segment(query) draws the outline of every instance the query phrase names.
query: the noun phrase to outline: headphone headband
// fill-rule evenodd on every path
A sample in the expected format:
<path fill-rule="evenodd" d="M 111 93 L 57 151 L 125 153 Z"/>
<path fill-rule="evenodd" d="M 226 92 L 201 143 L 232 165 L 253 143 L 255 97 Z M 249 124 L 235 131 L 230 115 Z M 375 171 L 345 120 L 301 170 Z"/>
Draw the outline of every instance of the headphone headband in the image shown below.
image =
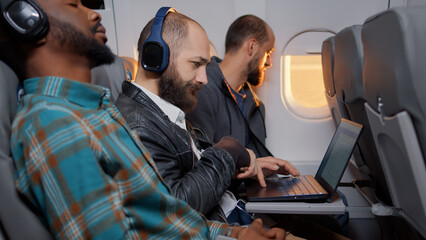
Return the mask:
<path fill-rule="evenodd" d="M 161 7 L 157 12 L 155 17 L 154 24 L 154 25 L 159 24 L 161 27 L 164 20 L 164 19 L 170 11 L 171 12 L 176 12 L 178 11 L 174 8 L 170 7 Z"/>
<path fill-rule="evenodd" d="M 162 37 L 162 33 L 163 23 L 165 18 L 169 12 L 177 12 L 176 9 L 169 7 L 162 7 L 157 11 L 151 31 L 150 35 L 147 39 L 143 44 L 142 49 L 141 60 L 142 66 L 145 70 L 153 72 L 162 72 L 167 68 L 169 60 L 169 50 L 168 46 L 165 42 Z"/>

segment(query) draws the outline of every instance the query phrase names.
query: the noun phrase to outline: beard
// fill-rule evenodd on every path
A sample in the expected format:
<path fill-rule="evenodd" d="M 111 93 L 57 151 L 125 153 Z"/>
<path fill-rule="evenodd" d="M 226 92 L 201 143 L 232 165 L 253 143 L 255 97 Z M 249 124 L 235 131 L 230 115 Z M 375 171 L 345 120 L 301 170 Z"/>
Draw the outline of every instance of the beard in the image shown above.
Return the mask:
<path fill-rule="evenodd" d="M 197 83 L 193 81 L 185 82 L 180 75 L 174 65 L 169 65 L 165 72 L 162 74 L 158 83 L 159 97 L 171 103 L 182 110 L 183 112 L 187 113 L 193 110 L 197 103 L 196 92 L 201 89 L 201 84 Z"/>
<path fill-rule="evenodd" d="M 261 71 L 259 67 L 260 57 L 259 59 L 259 54 L 257 54 L 248 65 L 249 74 L 248 74 L 247 78 L 247 82 L 251 84 L 253 86 L 259 86 L 263 83 L 264 79 L 264 72 Z"/>
<path fill-rule="evenodd" d="M 94 34 L 92 38 L 87 36 L 82 32 L 70 24 L 62 21 L 55 18 L 51 18 L 53 21 L 49 21 L 51 29 L 52 36 L 59 41 L 60 45 L 65 48 L 68 48 L 78 55 L 87 57 L 91 68 L 104 64 L 110 64 L 114 62 L 114 55 L 111 51 L 109 47 L 97 41 L 94 36 L 98 27 L 102 24 L 99 23 L 89 30 Z"/>

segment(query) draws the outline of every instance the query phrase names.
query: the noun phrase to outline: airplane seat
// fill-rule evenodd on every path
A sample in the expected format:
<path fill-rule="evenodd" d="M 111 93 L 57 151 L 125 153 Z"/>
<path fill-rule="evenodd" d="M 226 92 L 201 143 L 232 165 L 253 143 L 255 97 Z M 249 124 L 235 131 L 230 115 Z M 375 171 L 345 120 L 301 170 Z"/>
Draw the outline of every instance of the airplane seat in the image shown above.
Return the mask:
<path fill-rule="evenodd" d="M 15 188 L 13 173 L 14 166 L 10 151 L 9 140 L 11 132 L 11 125 L 15 115 L 17 106 L 17 93 L 18 79 L 14 72 L 4 63 L 0 61 L 0 140 L 0 196 L 0 235 L 5 239 L 53 239 L 48 231 L 38 218 L 20 197 Z"/>
<path fill-rule="evenodd" d="M 342 30 L 335 35 L 335 67 L 334 71 L 336 95 L 339 100 L 343 102 L 347 109 L 351 120 L 358 123 L 362 124 L 364 127 L 357 144 L 360 151 L 361 162 L 368 167 L 368 173 L 372 180 L 375 196 L 370 196 L 372 202 L 382 201 L 388 205 L 393 205 L 391 200 L 384 175 L 369 124 L 364 106 L 365 100 L 363 89 L 362 72 L 364 57 L 363 49 L 361 39 L 361 25 L 353 25 Z"/>
<path fill-rule="evenodd" d="M 341 119 L 342 118 L 350 119 L 348 113 L 345 107 L 341 101 L 337 101 L 335 88 L 334 83 L 334 54 L 335 56 L 334 49 L 334 36 L 332 36 L 323 41 L 321 54 L 322 62 L 323 77 L 325 90 L 325 94 L 327 101 L 331 114 L 333 120 L 336 128 L 339 124 Z"/>
<path fill-rule="evenodd" d="M 325 94 L 332 118 L 336 129 L 341 120 L 341 118 L 350 119 L 349 114 L 343 102 L 337 98 L 335 89 L 334 68 L 334 57 L 335 55 L 334 36 L 332 36 L 323 41 L 321 52 L 322 62 L 323 77 L 325 90 Z M 355 146 L 353 153 L 353 157 L 354 161 L 360 172 L 368 174 L 370 173 L 368 167 L 364 163 L 358 146 Z"/>
<path fill-rule="evenodd" d="M 411 7 L 399 7 L 374 15 L 366 20 L 362 29 L 362 41 L 364 46 L 365 60 L 363 71 L 364 90 L 366 101 L 365 105 L 368 117 L 390 192 L 394 207 L 389 210 L 390 214 L 400 216 L 416 229 L 422 237 L 426 238 L 426 184 L 426 169 L 425 165 L 426 143 L 426 60 L 426 6 L 413 6 Z"/>
<path fill-rule="evenodd" d="M 92 73 L 91 83 L 99 85 L 110 89 L 111 93 L 111 99 L 113 104 L 121 91 L 123 81 L 127 80 L 130 81 L 134 79 L 136 75 L 137 71 L 138 62 L 134 59 L 129 57 L 119 56 L 115 55 L 113 64 L 104 64 L 96 67 L 92 69 L 91 73 Z"/>

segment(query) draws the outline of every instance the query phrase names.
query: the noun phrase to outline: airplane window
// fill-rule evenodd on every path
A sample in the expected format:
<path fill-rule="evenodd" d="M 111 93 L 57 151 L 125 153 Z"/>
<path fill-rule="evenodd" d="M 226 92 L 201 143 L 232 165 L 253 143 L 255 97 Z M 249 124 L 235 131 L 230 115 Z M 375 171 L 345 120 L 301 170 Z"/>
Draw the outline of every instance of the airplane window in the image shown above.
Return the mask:
<path fill-rule="evenodd" d="M 82 0 L 82 4 L 88 8 L 93 9 L 105 9 L 104 0 Z"/>
<path fill-rule="evenodd" d="M 326 99 L 323 94 L 324 90 L 322 70 L 321 63 L 321 55 L 315 54 L 317 55 L 299 55 L 301 56 L 293 55 L 295 56 L 288 55 L 284 56 L 284 60 L 289 71 L 287 71 L 290 84 L 291 88 L 291 93 L 295 100 L 305 107 L 320 107 L 326 105 L 327 103 Z"/>
<path fill-rule="evenodd" d="M 325 96 L 325 90 L 323 80 L 321 57 L 321 48 L 322 42 L 332 34 L 329 30 L 314 29 L 316 30 L 308 30 L 296 35 L 287 42 L 281 55 L 281 98 L 284 104 L 291 112 L 300 117 L 307 119 L 324 119 L 330 117 L 330 113 Z"/>

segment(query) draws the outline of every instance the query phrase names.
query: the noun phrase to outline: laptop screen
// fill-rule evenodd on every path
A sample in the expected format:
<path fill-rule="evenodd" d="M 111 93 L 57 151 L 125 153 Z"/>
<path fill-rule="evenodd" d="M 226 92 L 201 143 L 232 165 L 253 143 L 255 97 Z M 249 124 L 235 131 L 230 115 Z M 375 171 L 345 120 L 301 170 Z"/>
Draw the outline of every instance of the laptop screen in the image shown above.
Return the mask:
<path fill-rule="evenodd" d="M 361 131 L 362 125 L 355 123 L 345 119 L 341 119 L 340 125 L 337 129 L 321 163 L 321 164 L 316 174 L 315 178 L 330 194 L 329 198 L 333 197 L 335 189 L 336 189 L 347 165 L 351 156 Z"/>

